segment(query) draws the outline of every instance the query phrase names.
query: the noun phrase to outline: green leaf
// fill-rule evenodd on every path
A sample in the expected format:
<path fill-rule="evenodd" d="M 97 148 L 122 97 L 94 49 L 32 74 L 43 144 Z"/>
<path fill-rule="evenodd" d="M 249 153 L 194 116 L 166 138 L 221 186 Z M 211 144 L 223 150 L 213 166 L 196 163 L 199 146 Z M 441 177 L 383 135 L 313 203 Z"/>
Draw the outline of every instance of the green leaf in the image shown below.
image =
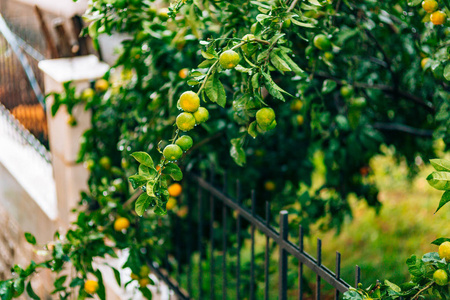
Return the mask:
<path fill-rule="evenodd" d="M 438 171 L 443 171 L 450 172 L 450 161 L 441 159 L 431 159 L 430 162 L 437 172 Z"/>
<path fill-rule="evenodd" d="M 445 68 L 444 69 L 444 74 L 443 72 L 444 78 L 448 81 L 450 81 L 450 64 L 447 64 Z"/>
<path fill-rule="evenodd" d="M 289 66 L 295 74 L 299 75 L 305 72 L 292 60 L 292 58 L 285 52 L 281 52 L 281 54 L 284 60 Z"/>
<path fill-rule="evenodd" d="M 36 243 L 36 238 L 31 233 L 27 232 L 24 233 L 26 234 L 24 234 L 27 241 L 29 243 L 33 245 L 37 244 Z"/>
<path fill-rule="evenodd" d="M 422 260 L 424 262 L 443 262 L 441 261 L 445 260 L 440 258 L 438 253 L 436 252 L 430 252 L 423 255 Z"/>
<path fill-rule="evenodd" d="M 202 50 L 201 53 L 202 56 L 206 59 L 210 60 L 216 58 L 214 54 L 206 52 Z"/>
<path fill-rule="evenodd" d="M 139 167 L 139 169 L 138 174 L 148 178 L 150 179 L 156 177 L 158 173 L 156 169 L 152 168 L 146 166 L 141 164 Z"/>
<path fill-rule="evenodd" d="M 222 107 L 225 107 L 226 103 L 226 95 L 225 90 L 222 84 L 219 79 L 217 74 L 214 74 L 209 77 L 205 85 L 205 87 L 206 93 L 208 97 L 212 102 L 216 103 Z"/>
<path fill-rule="evenodd" d="M 440 245 L 444 242 L 449 241 L 450 243 L 450 238 L 439 238 L 435 240 L 430 244 L 438 245 L 438 246 Z"/>
<path fill-rule="evenodd" d="M 439 190 L 449 190 L 450 188 L 450 173 L 448 172 L 432 172 L 427 178 L 428 183 L 433 187 Z"/>
<path fill-rule="evenodd" d="M 121 286 L 121 281 L 120 272 L 116 269 L 113 267 L 110 268 L 113 270 L 116 281 L 119 286 Z"/>
<path fill-rule="evenodd" d="M 35 293 L 31 285 L 31 283 L 30 281 L 27 285 L 26 290 L 29 297 L 35 300 L 40 300 L 40 297 L 37 295 Z"/>
<path fill-rule="evenodd" d="M 280 100 L 284 102 L 285 100 L 281 92 L 282 90 L 279 86 L 275 84 L 271 77 L 268 73 L 262 72 L 262 74 L 265 80 L 265 85 L 269 93 L 275 98 Z"/>
<path fill-rule="evenodd" d="M 270 55 L 270 59 L 273 65 L 281 72 L 292 71 L 288 64 L 279 56 L 274 52 L 273 51 Z"/>
<path fill-rule="evenodd" d="M 136 189 L 146 184 L 149 179 L 147 176 L 145 176 L 136 174 L 131 176 L 128 179 L 130 182 L 133 188 Z"/>
<path fill-rule="evenodd" d="M 292 23 L 298 26 L 308 28 L 313 28 L 317 27 L 314 25 L 316 24 L 310 23 L 301 22 L 295 19 L 296 18 L 291 18 Z"/>
<path fill-rule="evenodd" d="M 446 191 L 445 191 L 441 198 L 439 205 L 435 212 L 435 213 L 439 211 L 441 207 L 442 207 L 450 201 L 450 191 L 448 190 Z"/>
<path fill-rule="evenodd" d="M 156 197 L 155 194 L 154 190 L 155 184 L 157 182 L 153 181 L 148 181 L 146 187 L 146 192 L 148 196 L 152 197 Z"/>
<path fill-rule="evenodd" d="M 324 94 L 327 94 L 331 92 L 336 89 L 337 85 L 337 83 L 333 80 L 328 79 L 324 81 L 323 84 L 321 92 Z"/>
<path fill-rule="evenodd" d="M 96 271 L 95 272 L 95 276 L 97 277 L 98 283 L 99 286 L 97 291 L 96 292 L 97 296 L 102 300 L 106 300 L 106 294 L 105 287 L 103 283 L 102 273 L 98 270 Z"/>
<path fill-rule="evenodd" d="M 153 168 L 154 166 L 153 160 L 149 154 L 145 152 L 135 152 L 130 155 L 137 160 L 140 163 L 148 167 Z"/>
<path fill-rule="evenodd" d="M 423 276 L 426 270 L 425 271 L 425 266 L 422 260 L 417 258 L 414 254 L 413 256 L 412 256 L 406 260 L 406 263 L 408 267 L 409 273 L 414 276 L 418 277 Z"/>
<path fill-rule="evenodd" d="M 398 293 L 399 293 L 401 292 L 401 288 L 388 280 L 386 280 L 384 281 L 385 285 L 386 285 L 394 291 Z"/>
<path fill-rule="evenodd" d="M 232 148 L 231 146 L 230 153 L 231 157 L 233 158 L 237 165 L 241 166 L 242 167 L 246 162 L 246 155 L 244 150 L 242 146 L 243 146 L 243 138 L 236 138 L 231 140 Z"/>
<path fill-rule="evenodd" d="M 140 216 L 142 216 L 147 209 L 151 202 L 151 198 L 145 193 L 144 193 L 140 195 L 136 201 L 135 205 L 135 209 L 136 213 Z"/>
<path fill-rule="evenodd" d="M 409 2 L 408 0 L 408 5 L 411 6 L 415 6 L 419 5 L 422 1 L 423 0 L 410 0 Z"/>
<path fill-rule="evenodd" d="M 173 180 L 179 181 L 183 179 L 183 174 L 179 166 L 173 163 L 168 163 L 164 168 L 162 171 L 163 174 L 171 176 Z"/>
<path fill-rule="evenodd" d="M 257 129 L 257 123 L 258 122 L 254 121 L 249 125 L 248 130 L 249 135 L 253 137 L 254 138 L 256 138 L 258 134 Z"/>

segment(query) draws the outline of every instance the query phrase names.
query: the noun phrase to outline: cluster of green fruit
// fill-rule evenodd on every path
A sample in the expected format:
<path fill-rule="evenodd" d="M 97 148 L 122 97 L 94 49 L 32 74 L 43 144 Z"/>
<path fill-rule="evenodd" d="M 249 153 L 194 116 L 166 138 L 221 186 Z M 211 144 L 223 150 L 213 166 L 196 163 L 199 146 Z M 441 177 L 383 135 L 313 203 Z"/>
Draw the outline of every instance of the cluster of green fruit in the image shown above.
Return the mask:
<path fill-rule="evenodd" d="M 176 124 L 179 130 L 186 132 L 192 130 L 195 126 L 205 122 L 209 119 L 209 113 L 207 109 L 200 106 L 200 98 L 195 92 L 189 91 L 185 91 L 180 97 L 178 101 L 178 106 L 184 111 L 178 115 L 176 119 Z M 163 151 L 164 158 L 169 161 L 175 161 L 181 158 L 184 152 L 188 151 L 193 146 L 193 141 L 191 137 L 187 135 L 184 135 L 175 140 L 175 142 L 166 146 Z"/>

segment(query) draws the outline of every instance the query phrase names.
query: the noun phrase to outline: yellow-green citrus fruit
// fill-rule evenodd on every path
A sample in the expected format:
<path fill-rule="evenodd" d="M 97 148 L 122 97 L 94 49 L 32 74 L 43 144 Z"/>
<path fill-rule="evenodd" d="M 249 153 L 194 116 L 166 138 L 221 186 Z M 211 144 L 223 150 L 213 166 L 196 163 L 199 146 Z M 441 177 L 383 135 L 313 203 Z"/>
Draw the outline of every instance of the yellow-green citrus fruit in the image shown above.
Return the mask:
<path fill-rule="evenodd" d="M 99 160 L 99 162 L 100 166 L 107 170 L 109 170 L 111 167 L 111 161 L 109 157 L 105 156 L 103 157 Z"/>
<path fill-rule="evenodd" d="M 166 204 L 166 208 L 167 210 L 171 210 L 174 209 L 177 203 L 177 201 L 174 197 L 170 197 L 167 203 Z"/>
<path fill-rule="evenodd" d="M 169 14 L 168 16 L 169 9 L 167 8 L 161 8 L 158 12 L 158 17 L 162 20 L 168 20 L 169 18 Z"/>
<path fill-rule="evenodd" d="M 303 102 L 299 99 L 296 99 L 292 101 L 290 106 L 291 110 L 291 111 L 296 112 L 300 111 L 301 110 L 303 106 Z"/>
<path fill-rule="evenodd" d="M 435 25 L 441 25 L 445 23 L 447 17 L 445 13 L 441 11 L 437 11 L 433 13 L 432 13 L 430 17 L 430 21 Z"/>
<path fill-rule="evenodd" d="M 331 52 L 328 51 L 324 53 L 324 57 L 327 61 L 331 61 L 330 62 L 334 60 L 334 54 Z"/>
<path fill-rule="evenodd" d="M 141 278 L 139 281 L 140 288 L 141 286 L 142 288 L 145 287 L 150 284 L 150 280 L 147 276 L 146 278 Z"/>
<path fill-rule="evenodd" d="M 297 115 L 296 117 L 296 121 L 299 126 L 303 125 L 304 121 L 304 117 L 301 115 Z"/>
<path fill-rule="evenodd" d="M 436 270 L 433 275 L 433 279 L 438 285 L 443 286 L 448 284 L 448 275 L 446 271 L 441 269 L 437 270 Z"/>
<path fill-rule="evenodd" d="M 182 191 L 182 186 L 178 183 L 173 183 L 175 184 L 171 184 L 168 188 L 169 195 L 172 197 L 177 197 L 181 195 Z"/>
<path fill-rule="evenodd" d="M 256 112 L 256 120 L 258 125 L 263 129 L 267 129 L 272 123 L 275 119 L 275 113 L 273 109 L 271 108 L 262 108 Z"/>
<path fill-rule="evenodd" d="M 139 276 L 137 274 L 131 273 L 130 278 L 131 276 L 131 279 L 135 280 L 139 279 Z"/>
<path fill-rule="evenodd" d="M 90 100 L 94 97 L 95 93 L 95 92 L 92 88 L 88 88 L 84 90 L 83 91 L 81 94 L 81 99 L 85 101 L 89 101 Z"/>
<path fill-rule="evenodd" d="M 448 241 L 444 241 L 439 247 L 438 252 L 441 259 L 444 258 L 445 258 L 447 262 L 450 262 L 450 242 Z"/>
<path fill-rule="evenodd" d="M 140 269 L 139 274 L 140 277 L 147 277 L 150 273 L 150 268 L 146 265 L 142 265 Z"/>
<path fill-rule="evenodd" d="M 179 146 L 183 151 L 187 151 L 188 150 L 192 147 L 193 143 L 193 141 L 191 137 L 187 135 L 183 135 L 185 136 L 182 136 L 175 141 L 175 144 Z"/>
<path fill-rule="evenodd" d="M 84 286 L 84 290 L 89 294 L 93 294 L 97 291 L 99 286 L 97 281 L 91 280 L 86 280 Z"/>
<path fill-rule="evenodd" d="M 68 119 L 67 124 L 72 127 L 73 127 L 77 125 L 77 121 L 75 117 L 72 115 L 70 115 Z"/>
<path fill-rule="evenodd" d="M 431 13 L 437 10 L 438 6 L 438 5 L 437 1 L 433 0 L 424 0 L 422 3 L 422 7 L 427 13 Z"/>
<path fill-rule="evenodd" d="M 191 113 L 183 112 L 178 115 L 176 119 L 176 124 L 179 129 L 183 131 L 188 131 L 194 128 L 196 124 L 195 118 L 194 117 Z"/>
<path fill-rule="evenodd" d="M 345 98 L 349 98 L 353 96 L 354 92 L 353 86 L 345 85 L 341 87 L 340 92 L 341 96 Z"/>
<path fill-rule="evenodd" d="M 424 58 L 421 60 L 421 65 L 422 69 L 426 69 L 425 68 L 427 64 L 430 60 L 430 58 L 426 58 L 428 57 Z"/>
<path fill-rule="evenodd" d="M 164 150 L 163 149 L 163 154 L 166 159 L 170 161 L 176 160 L 182 157 L 183 153 L 183 151 L 178 145 L 174 144 L 169 144 L 171 145 L 166 146 Z"/>
<path fill-rule="evenodd" d="M 265 190 L 270 191 L 274 191 L 276 188 L 276 186 L 274 182 L 269 180 L 270 181 L 266 181 L 264 185 Z"/>
<path fill-rule="evenodd" d="M 117 231 L 121 231 L 127 229 L 130 225 L 130 223 L 128 219 L 123 217 L 119 217 L 121 218 L 117 218 L 114 223 L 114 230 Z"/>
<path fill-rule="evenodd" d="M 283 23 L 282 27 L 285 28 L 289 28 L 291 25 L 291 19 L 286 19 Z"/>
<path fill-rule="evenodd" d="M 207 109 L 203 107 L 199 107 L 197 111 L 193 113 L 194 119 L 195 117 L 196 124 L 200 124 L 207 121 L 209 118 L 209 113 Z"/>
<path fill-rule="evenodd" d="M 251 45 L 249 50 L 249 46 L 248 43 L 245 43 L 241 48 L 245 54 L 250 55 L 251 55 L 253 51 L 257 49 L 251 49 L 252 46 Z M 255 36 L 252 34 L 248 34 L 244 36 L 243 36 L 242 40 L 248 42 L 250 41 L 255 39 Z M 250 49 L 251 51 L 249 51 Z"/>
<path fill-rule="evenodd" d="M 179 104 L 180 106 L 184 111 L 192 113 L 197 111 L 200 105 L 200 99 L 198 95 L 194 92 L 190 91 L 187 91 L 182 94 L 179 99 Z"/>
<path fill-rule="evenodd" d="M 94 169 L 95 165 L 95 161 L 91 159 L 88 159 L 88 160 L 84 162 L 84 164 L 85 168 L 89 171 L 92 171 Z"/>
<path fill-rule="evenodd" d="M 104 79 L 100 79 L 96 81 L 95 86 L 96 91 L 100 92 L 104 92 L 108 89 L 109 85 L 108 81 Z"/>
<path fill-rule="evenodd" d="M 219 57 L 219 62 L 221 66 L 225 69 L 231 69 L 235 67 L 239 64 L 240 58 L 238 53 L 233 50 L 225 50 Z"/>
<path fill-rule="evenodd" d="M 323 34 L 318 34 L 320 35 L 315 36 L 313 42 L 315 47 L 321 50 L 327 51 L 331 49 L 331 43 L 327 36 Z"/>

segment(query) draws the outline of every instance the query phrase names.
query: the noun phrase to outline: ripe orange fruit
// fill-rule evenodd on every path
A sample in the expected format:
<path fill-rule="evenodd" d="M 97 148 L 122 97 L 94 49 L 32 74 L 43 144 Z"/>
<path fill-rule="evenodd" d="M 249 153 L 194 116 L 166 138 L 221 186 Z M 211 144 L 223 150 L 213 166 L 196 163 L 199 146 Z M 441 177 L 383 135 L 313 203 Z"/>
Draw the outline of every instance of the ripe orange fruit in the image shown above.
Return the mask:
<path fill-rule="evenodd" d="M 272 124 L 275 119 L 275 113 L 273 109 L 271 108 L 262 108 L 256 112 L 256 119 L 257 123 L 262 129 L 266 129 Z"/>
<path fill-rule="evenodd" d="M 183 151 L 187 151 L 188 150 L 192 147 L 193 143 L 193 141 L 191 137 L 187 135 L 183 135 L 175 141 L 175 144 L 179 146 Z"/>
<path fill-rule="evenodd" d="M 327 36 L 323 34 L 318 34 L 320 35 L 315 36 L 313 42 L 314 46 L 319 49 L 322 50 L 327 51 L 331 49 L 331 43 Z"/>
<path fill-rule="evenodd" d="M 450 262 L 450 242 L 448 241 L 444 241 L 439 247 L 438 252 L 441 259 L 444 258 L 445 258 L 447 262 Z"/>
<path fill-rule="evenodd" d="M 171 184 L 168 188 L 169 195 L 172 197 L 177 197 L 181 195 L 182 191 L 182 186 L 178 183 L 173 183 L 175 184 Z"/>
<path fill-rule="evenodd" d="M 167 210 L 171 210 L 176 206 L 177 202 L 178 201 L 174 198 L 172 197 L 171 196 L 166 204 L 166 208 Z"/>
<path fill-rule="evenodd" d="M 445 13 L 441 11 L 437 11 L 433 13 L 432 13 L 430 17 L 430 21 L 435 25 L 441 25 L 445 23 L 447 17 Z"/>
<path fill-rule="evenodd" d="M 200 99 L 198 95 L 194 92 L 190 91 L 186 91 L 188 92 L 185 92 L 180 96 L 179 101 L 180 106 L 184 111 L 192 113 L 197 111 L 200 106 Z"/>
<path fill-rule="evenodd" d="M 164 148 L 163 153 L 164 156 L 167 160 L 172 161 L 176 160 L 182 157 L 183 153 L 183 151 L 178 145 L 174 144 L 170 144 Z"/>
<path fill-rule="evenodd" d="M 433 275 L 433 279 L 436 283 L 437 284 L 441 286 L 444 286 L 448 284 L 448 275 L 446 271 L 442 269 L 439 269 L 435 271 Z"/>
<path fill-rule="evenodd" d="M 96 91 L 100 92 L 104 92 L 108 89 L 109 85 L 108 81 L 104 79 L 100 79 L 96 81 L 95 86 Z"/>
<path fill-rule="evenodd" d="M 99 286 L 97 281 L 91 280 L 86 280 L 84 286 L 84 290 L 89 294 L 93 294 L 97 291 Z"/>
<path fill-rule="evenodd" d="M 421 65 L 422 69 L 426 69 L 425 68 L 427 64 L 430 60 L 430 58 L 426 57 L 427 58 L 423 58 L 421 61 Z"/>
<path fill-rule="evenodd" d="M 189 210 L 188 206 L 184 206 L 180 208 L 177 213 L 177 216 L 181 218 L 185 218 L 187 215 L 189 211 Z"/>
<path fill-rule="evenodd" d="M 187 78 L 188 74 L 189 76 L 189 69 L 185 68 L 184 68 L 180 70 L 178 74 L 180 78 L 184 79 Z"/>
<path fill-rule="evenodd" d="M 194 119 L 195 117 L 196 124 L 200 124 L 206 122 L 209 118 L 209 113 L 207 109 L 203 107 L 199 107 L 197 111 L 193 113 Z"/>
<path fill-rule="evenodd" d="M 276 188 L 276 186 L 274 182 L 269 180 L 270 181 L 266 181 L 264 185 L 265 189 L 268 191 L 274 191 Z"/>
<path fill-rule="evenodd" d="M 114 223 L 114 227 L 115 231 L 121 231 L 127 229 L 130 225 L 130 223 L 128 219 L 123 217 L 119 217 L 121 218 L 117 218 Z"/>
<path fill-rule="evenodd" d="M 191 113 L 183 112 L 178 115 L 176 119 L 176 124 L 179 129 L 183 131 L 188 131 L 194 128 L 196 124 L 196 121 L 194 117 Z"/>
<path fill-rule="evenodd" d="M 240 58 L 238 53 L 233 50 L 225 50 L 219 57 L 219 64 L 225 69 L 231 69 L 235 67 L 239 64 Z"/>
<path fill-rule="evenodd" d="M 437 10 L 438 6 L 438 5 L 437 1 L 433 0 L 424 0 L 422 3 L 422 7 L 427 13 L 431 13 Z"/>

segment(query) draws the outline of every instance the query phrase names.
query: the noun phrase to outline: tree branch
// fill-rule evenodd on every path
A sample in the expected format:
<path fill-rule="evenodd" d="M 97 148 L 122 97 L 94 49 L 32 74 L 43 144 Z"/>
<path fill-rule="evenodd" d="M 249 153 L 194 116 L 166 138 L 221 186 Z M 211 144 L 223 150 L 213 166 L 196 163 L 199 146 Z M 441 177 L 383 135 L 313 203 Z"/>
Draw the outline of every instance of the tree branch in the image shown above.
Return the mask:
<path fill-rule="evenodd" d="M 411 127 L 407 125 L 396 123 L 376 123 L 372 126 L 376 129 L 387 131 L 398 131 L 418 136 L 423 137 L 429 138 L 433 136 L 433 131 L 429 130 Z"/>

